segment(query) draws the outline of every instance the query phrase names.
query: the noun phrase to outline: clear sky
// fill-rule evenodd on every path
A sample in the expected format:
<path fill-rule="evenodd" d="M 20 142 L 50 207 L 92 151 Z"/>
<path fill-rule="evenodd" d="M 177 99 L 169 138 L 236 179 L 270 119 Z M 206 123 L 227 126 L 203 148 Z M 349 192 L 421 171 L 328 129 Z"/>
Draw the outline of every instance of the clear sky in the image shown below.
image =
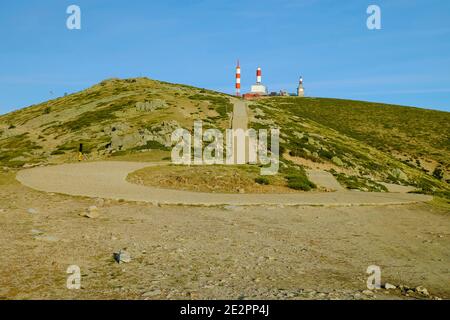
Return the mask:
<path fill-rule="evenodd" d="M 255 70 L 259 65 L 262 69 L 264 82 L 271 91 L 286 90 L 294 93 L 300 75 L 304 76 L 306 94 L 310 96 L 346 98 L 416 106 L 450 111 L 450 0 L 278 0 L 266 1 L 202 0 L 131 0 L 43 0 L 39 1 L 16 0 L 0 2 L 0 114 L 86 88 L 106 78 L 146 76 L 155 79 L 207 88 L 230 93 L 234 93 L 234 75 L 236 60 L 241 60 L 243 92 L 248 91 L 255 78 Z M 67 8 L 71 3 L 81 7 L 81 30 L 70 30 L 66 28 Z M 366 25 L 367 15 L 366 10 L 371 3 L 381 7 L 381 30 L 369 30 Z"/>

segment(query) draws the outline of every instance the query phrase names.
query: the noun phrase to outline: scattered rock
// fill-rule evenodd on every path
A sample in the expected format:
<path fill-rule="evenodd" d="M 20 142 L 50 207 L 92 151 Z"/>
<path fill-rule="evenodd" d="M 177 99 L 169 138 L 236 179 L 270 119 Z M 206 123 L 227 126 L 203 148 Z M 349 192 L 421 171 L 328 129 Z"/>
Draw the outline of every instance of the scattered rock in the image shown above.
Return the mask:
<path fill-rule="evenodd" d="M 96 206 L 101 207 L 103 207 L 105 204 L 105 200 L 102 198 L 98 198 L 95 200 Z"/>
<path fill-rule="evenodd" d="M 415 291 L 423 296 L 427 296 L 428 297 L 430 295 L 427 289 L 422 286 L 418 286 L 415 290 Z"/>
<path fill-rule="evenodd" d="M 136 108 L 138 111 L 145 112 L 149 112 L 154 111 L 158 109 L 162 109 L 167 107 L 166 101 L 164 100 L 156 99 L 149 102 L 139 102 L 136 104 Z"/>
<path fill-rule="evenodd" d="M 367 296 L 373 296 L 374 295 L 373 291 L 369 290 L 366 290 L 362 291 L 363 294 Z"/>
<path fill-rule="evenodd" d="M 57 242 L 59 239 L 57 237 L 53 236 L 45 236 L 39 235 L 34 238 L 36 240 L 37 240 L 49 242 Z"/>
<path fill-rule="evenodd" d="M 115 261 L 120 264 L 121 263 L 127 263 L 131 262 L 131 256 L 127 252 L 123 250 L 119 250 L 119 252 L 114 253 L 113 256 Z"/>
<path fill-rule="evenodd" d="M 141 136 L 137 133 L 120 134 L 114 131 L 111 135 L 111 141 L 109 147 L 110 149 L 115 150 L 126 150 L 137 146 L 142 143 L 141 138 Z"/>
<path fill-rule="evenodd" d="M 90 207 L 86 209 L 87 210 L 81 213 L 80 212 L 80 216 L 91 218 L 98 218 L 100 216 L 99 211 L 97 207 L 98 206 L 90 206 Z"/>
<path fill-rule="evenodd" d="M 391 170 L 391 174 L 396 178 L 401 180 L 408 181 L 408 177 L 403 171 L 398 168 L 396 168 Z"/>
<path fill-rule="evenodd" d="M 154 290 L 150 291 L 149 291 L 142 294 L 142 297 L 152 297 L 157 296 L 161 294 L 161 290 L 157 289 Z"/>
<path fill-rule="evenodd" d="M 361 299 L 361 294 L 357 293 L 356 292 L 353 296 L 354 299 Z"/>
<path fill-rule="evenodd" d="M 335 165 L 340 166 L 344 166 L 344 163 L 343 162 L 339 157 L 335 156 L 334 157 L 333 156 L 331 160 Z"/>
<path fill-rule="evenodd" d="M 33 208 L 30 208 L 26 211 L 30 214 L 37 214 L 38 212 L 39 211 Z"/>
<path fill-rule="evenodd" d="M 392 290 L 396 289 L 396 286 L 389 283 L 385 283 L 384 288 L 387 290 Z"/>
<path fill-rule="evenodd" d="M 32 234 L 37 235 L 42 235 L 44 232 L 40 230 L 36 229 L 32 229 L 31 232 Z"/>

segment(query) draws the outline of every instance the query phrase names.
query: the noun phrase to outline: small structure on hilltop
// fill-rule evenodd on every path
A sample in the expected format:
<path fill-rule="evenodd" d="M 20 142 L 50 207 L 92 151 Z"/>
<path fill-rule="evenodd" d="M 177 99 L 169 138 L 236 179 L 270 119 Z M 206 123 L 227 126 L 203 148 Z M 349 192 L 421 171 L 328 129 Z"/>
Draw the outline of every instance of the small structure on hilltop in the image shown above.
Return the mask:
<path fill-rule="evenodd" d="M 297 90 L 297 96 L 302 97 L 304 97 L 304 91 L 303 82 L 303 78 L 301 75 L 299 82 L 299 84 Z"/>
<path fill-rule="evenodd" d="M 300 77 L 296 93 L 289 93 L 285 90 L 281 90 L 278 92 L 273 91 L 269 93 L 267 88 L 262 82 L 262 72 L 259 66 L 256 71 L 256 83 L 252 85 L 250 92 L 243 94 L 242 97 L 247 100 L 250 100 L 273 96 L 293 96 L 304 97 L 303 77 Z M 236 68 L 235 79 L 235 84 L 236 96 L 241 96 L 241 70 L 239 60 L 238 60 Z"/>
<path fill-rule="evenodd" d="M 266 86 L 262 84 L 262 72 L 260 67 L 258 67 L 256 73 L 256 82 L 255 84 L 251 86 L 251 90 L 250 92 L 243 95 L 244 99 L 256 99 L 263 96 L 267 96 L 268 95 L 268 91 Z"/>
<path fill-rule="evenodd" d="M 237 63 L 235 77 L 235 82 L 236 96 L 240 97 L 238 96 L 242 95 L 240 94 L 241 84 L 241 74 L 240 63 L 238 59 Z"/>

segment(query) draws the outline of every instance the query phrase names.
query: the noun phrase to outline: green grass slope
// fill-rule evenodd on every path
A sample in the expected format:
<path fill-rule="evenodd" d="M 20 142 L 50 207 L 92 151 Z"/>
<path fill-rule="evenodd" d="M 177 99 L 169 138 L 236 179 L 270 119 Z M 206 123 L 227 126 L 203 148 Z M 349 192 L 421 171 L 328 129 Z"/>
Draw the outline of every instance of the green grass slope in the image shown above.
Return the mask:
<path fill-rule="evenodd" d="M 322 167 L 334 174 L 341 183 L 354 186 L 360 184 L 362 189 L 374 191 L 383 191 L 384 187 L 376 182 L 382 182 L 416 186 L 421 192 L 447 194 L 449 190 L 450 148 L 450 113 L 415 108 L 357 101 L 318 98 L 274 97 L 260 100 L 252 104 L 254 127 L 259 128 L 279 126 L 283 140 L 281 144 L 285 156 L 311 167 Z"/>
<path fill-rule="evenodd" d="M 86 90 L 0 116 L 0 161 L 4 166 L 19 167 L 26 164 L 67 161 L 76 159 L 79 144 L 83 142 L 83 149 L 90 159 L 95 159 L 122 154 L 128 150 L 143 151 L 150 149 L 167 149 L 168 134 L 172 132 L 174 127 L 192 128 L 194 119 L 202 119 L 205 127 L 227 128 L 229 121 L 228 113 L 233 110 L 228 95 L 184 85 L 173 84 L 142 78 L 136 79 L 114 79 L 106 80 Z"/>

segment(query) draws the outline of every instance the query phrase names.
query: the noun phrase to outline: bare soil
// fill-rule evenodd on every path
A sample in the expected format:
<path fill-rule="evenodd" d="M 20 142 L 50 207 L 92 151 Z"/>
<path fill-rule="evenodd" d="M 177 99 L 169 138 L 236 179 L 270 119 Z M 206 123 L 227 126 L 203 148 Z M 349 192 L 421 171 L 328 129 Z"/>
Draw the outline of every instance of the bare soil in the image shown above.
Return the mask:
<path fill-rule="evenodd" d="M 382 271 L 382 282 L 413 287 L 421 285 L 427 288 L 432 297 L 450 298 L 449 273 L 450 222 L 448 209 L 426 204 L 342 207 L 231 206 L 227 207 L 163 206 L 112 200 L 98 201 L 94 199 L 39 192 L 23 186 L 14 180 L 15 172 L 1 172 L 0 177 L 0 240 L 2 255 L 0 262 L 0 298 L 5 299 L 291 299 L 395 299 L 429 298 L 415 294 L 404 295 L 398 290 L 379 290 L 370 296 L 365 293 L 367 276 L 366 270 L 369 265 L 379 265 Z M 66 288 L 67 268 L 71 265 L 79 265 L 82 273 L 81 290 L 70 290 Z M 113 253 L 125 248 L 131 254 L 131 263 L 119 264 L 113 260 Z M 100 217 L 91 219 L 78 215 L 91 205 L 98 205 Z M 35 209 L 35 213 L 28 213 L 29 208 Z"/>

